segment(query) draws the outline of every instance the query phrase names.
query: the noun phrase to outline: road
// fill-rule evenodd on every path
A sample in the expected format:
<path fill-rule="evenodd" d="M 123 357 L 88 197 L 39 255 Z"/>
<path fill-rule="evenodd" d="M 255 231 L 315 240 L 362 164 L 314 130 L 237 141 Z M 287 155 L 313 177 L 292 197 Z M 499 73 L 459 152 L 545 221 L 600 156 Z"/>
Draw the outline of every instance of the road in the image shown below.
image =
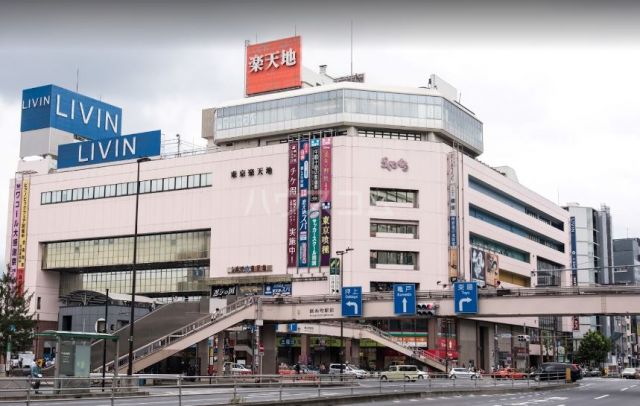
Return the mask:
<path fill-rule="evenodd" d="M 585 378 L 579 382 L 578 387 L 548 391 L 519 393 L 515 390 L 507 394 L 477 394 L 457 396 L 440 396 L 429 398 L 413 398 L 371 403 L 361 403 L 358 405 L 393 406 L 408 402 L 412 405 L 453 406 L 463 405 L 468 406 L 566 406 L 574 405 L 587 406 L 640 406 L 640 381 L 634 380 L 596 378 Z"/>
<path fill-rule="evenodd" d="M 596 378 L 585 378 L 579 382 L 579 387 L 537 392 L 523 392 L 519 391 L 529 386 L 527 382 L 496 381 L 489 379 L 474 381 L 461 379 L 454 383 L 448 380 L 433 380 L 413 383 L 393 382 L 381 383 L 377 380 L 364 380 L 351 387 L 322 387 L 321 396 L 340 397 L 353 394 L 400 393 L 407 391 L 437 391 L 457 389 L 466 390 L 478 389 L 480 391 L 472 394 L 438 394 L 432 397 L 420 398 L 419 396 L 387 401 L 380 401 L 369 404 L 396 406 L 400 403 L 452 406 L 456 405 L 473 406 L 561 406 L 578 405 L 582 406 L 595 405 L 640 406 L 640 381 L 631 380 Z M 245 403 L 301 399 L 318 397 L 318 387 L 282 387 L 277 385 L 266 388 L 237 388 L 236 398 Z M 225 387 L 192 387 L 186 386 L 181 389 L 183 405 L 190 406 L 228 404 L 233 396 L 233 388 Z M 155 386 L 143 387 L 151 396 L 132 398 L 115 398 L 114 406 L 162 406 L 178 404 L 178 388 Z M 95 398 L 91 399 L 41 400 L 31 403 L 51 406 L 110 406 L 110 399 Z M 506 393 L 494 394 L 480 392 L 495 388 L 506 390 Z M 16 406 L 26 404 L 22 402 L 0 402 L 0 406 L 7 405 Z M 538 386 L 535 382 L 530 382 L 530 386 Z"/>

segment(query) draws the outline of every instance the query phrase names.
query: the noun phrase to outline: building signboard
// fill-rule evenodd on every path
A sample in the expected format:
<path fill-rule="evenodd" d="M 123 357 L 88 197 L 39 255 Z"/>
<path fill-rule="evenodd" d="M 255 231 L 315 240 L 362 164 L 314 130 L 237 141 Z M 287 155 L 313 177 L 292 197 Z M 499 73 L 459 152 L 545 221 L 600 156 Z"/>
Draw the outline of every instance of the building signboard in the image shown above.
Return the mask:
<path fill-rule="evenodd" d="M 292 283 L 269 283 L 264 285 L 264 296 L 292 296 Z"/>
<path fill-rule="evenodd" d="M 458 243 L 457 238 L 457 216 L 449 216 L 449 243 L 450 247 L 457 247 Z"/>
<path fill-rule="evenodd" d="M 458 185 L 457 156 L 457 151 L 452 151 L 447 154 L 447 200 L 449 223 L 449 281 L 458 281 L 460 268 L 459 265 L 459 258 L 458 223 L 457 219 L 458 215 L 457 205 Z"/>
<path fill-rule="evenodd" d="M 223 286 L 212 286 L 211 289 L 211 297 L 225 297 L 231 295 L 236 295 L 237 287 L 236 285 L 225 285 Z"/>
<path fill-rule="evenodd" d="M 121 161 L 160 155 L 161 149 L 161 132 L 158 130 L 148 132 L 128 135 L 106 139 L 101 139 L 93 141 L 80 142 L 60 145 L 58 148 L 58 169 Z"/>
<path fill-rule="evenodd" d="M 331 188 L 332 166 L 332 137 L 327 137 L 322 139 L 321 144 L 321 164 L 320 187 L 320 198 L 322 202 L 331 202 Z"/>
<path fill-rule="evenodd" d="M 246 62 L 245 67 L 246 85 L 245 94 L 250 95 L 274 91 L 301 87 L 301 36 L 296 36 L 273 41 L 246 46 Z"/>
<path fill-rule="evenodd" d="M 330 263 L 329 268 L 330 274 L 329 276 L 330 294 L 338 294 L 341 288 L 340 283 L 340 258 L 336 257 L 334 258 L 330 258 Z"/>
<path fill-rule="evenodd" d="M 320 266 L 320 233 L 321 229 L 320 225 L 321 221 L 321 208 L 320 203 L 311 203 L 309 213 L 309 267 L 316 267 Z"/>
<path fill-rule="evenodd" d="M 299 171 L 298 175 L 299 181 L 299 200 L 298 229 L 298 267 L 306 267 L 309 265 L 308 254 L 309 210 L 308 183 L 309 185 L 309 139 L 301 139 L 299 145 Z"/>
<path fill-rule="evenodd" d="M 121 108 L 100 101 L 53 85 L 47 85 L 23 90 L 22 99 L 21 132 L 47 128 L 54 128 L 91 140 L 97 140 L 116 137 L 121 135 L 122 112 Z"/>
<path fill-rule="evenodd" d="M 485 274 L 486 278 L 485 282 L 487 286 L 495 287 L 499 281 L 499 259 L 498 254 L 492 253 L 485 253 Z"/>
<path fill-rule="evenodd" d="M 326 137 L 321 139 L 321 146 L 320 185 L 321 215 L 320 245 L 321 257 L 321 266 L 329 266 L 331 257 L 331 199 L 332 165 L 332 137 Z"/>
<path fill-rule="evenodd" d="M 320 244 L 321 266 L 329 266 L 330 262 L 331 252 L 331 202 L 322 202 L 321 205 L 320 236 Z"/>
<path fill-rule="evenodd" d="M 485 253 L 485 252 L 477 248 L 473 247 L 471 249 L 471 280 L 478 283 L 480 286 L 484 286 L 486 283 Z"/>
<path fill-rule="evenodd" d="M 577 253 L 576 230 L 576 220 L 574 216 L 570 216 L 570 228 L 571 250 L 571 264 L 572 286 L 578 286 L 577 273 Z"/>
<path fill-rule="evenodd" d="M 24 291 L 24 286 L 26 263 L 26 251 L 27 237 L 28 221 L 29 199 L 30 181 L 25 179 L 22 184 L 20 224 L 19 241 L 18 263 L 16 277 L 16 282 L 17 290 L 21 295 Z"/>
<path fill-rule="evenodd" d="M 320 139 L 310 139 L 310 142 L 310 202 L 313 203 L 318 203 L 320 200 L 320 166 L 321 162 L 320 157 Z"/>
<path fill-rule="evenodd" d="M 22 180 L 16 179 L 14 184 L 13 201 L 11 210 L 12 210 L 11 236 L 10 249 L 10 255 L 9 274 L 12 279 L 17 279 L 18 275 L 19 242 L 20 240 L 20 221 L 22 198 Z"/>
<path fill-rule="evenodd" d="M 297 267 L 297 261 L 298 215 L 298 143 L 295 141 L 289 143 L 289 159 L 288 182 L 288 217 L 287 240 L 287 267 Z"/>

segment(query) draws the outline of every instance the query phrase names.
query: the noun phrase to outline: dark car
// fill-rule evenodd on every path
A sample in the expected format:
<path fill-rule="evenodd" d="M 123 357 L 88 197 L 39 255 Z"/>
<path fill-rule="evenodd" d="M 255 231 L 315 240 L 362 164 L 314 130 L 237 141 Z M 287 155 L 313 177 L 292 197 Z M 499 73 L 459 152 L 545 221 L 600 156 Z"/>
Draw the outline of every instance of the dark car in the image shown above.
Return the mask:
<path fill-rule="evenodd" d="M 568 367 L 571 371 L 571 381 L 574 382 L 582 378 L 579 367 L 573 364 L 552 362 L 550 363 L 542 363 L 539 368 L 531 374 L 531 377 L 537 381 L 548 380 L 564 380 L 566 376 L 566 370 Z"/>

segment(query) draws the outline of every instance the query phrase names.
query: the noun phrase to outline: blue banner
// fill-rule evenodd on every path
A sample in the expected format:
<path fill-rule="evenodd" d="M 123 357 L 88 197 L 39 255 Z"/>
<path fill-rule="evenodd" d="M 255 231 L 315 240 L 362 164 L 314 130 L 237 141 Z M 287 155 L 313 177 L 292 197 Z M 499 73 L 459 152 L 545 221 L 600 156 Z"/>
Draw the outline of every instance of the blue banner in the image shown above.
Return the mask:
<path fill-rule="evenodd" d="M 264 296 L 291 296 L 292 292 L 292 283 L 270 283 L 264 285 Z"/>
<path fill-rule="evenodd" d="M 455 216 L 449 216 L 449 235 L 450 239 L 449 244 L 450 247 L 457 247 L 458 244 L 457 239 L 457 217 Z"/>
<path fill-rule="evenodd" d="M 299 190 L 308 190 L 309 172 L 309 140 L 302 139 L 300 142 L 299 153 Z"/>
<path fill-rule="evenodd" d="M 45 86 L 23 90 L 22 99 L 21 132 L 46 128 L 50 127 L 92 140 L 106 139 L 121 136 L 122 114 L 121 108 L 97 100 L 53 85 Z"/>
<path fill-rule="evenodd" d="M 572 286 L 578 286 L 577 269 L 577 254 L 576 249 L 577 251 L 576 234 L 576 222 L 575 217 L 571 216 L 570 219 L 570 228 L 571 250 L 571 264 Z"/>
<path fill-rule="evenodd" d="M 58 169 L 120 161 L 160 155 L 161 143 L 161 131 L 154 131 L 101 140 L 81 142 L 61 145 L 58 148 Z"/>
<path fill-rule="evenodd" d="M 309 211 L 307 191 L 306 189 L 301 189 L 300 192 L 299 206 L 298 221 L 298 267 L 308 267 L 308 241 L 309 219 Z"/>

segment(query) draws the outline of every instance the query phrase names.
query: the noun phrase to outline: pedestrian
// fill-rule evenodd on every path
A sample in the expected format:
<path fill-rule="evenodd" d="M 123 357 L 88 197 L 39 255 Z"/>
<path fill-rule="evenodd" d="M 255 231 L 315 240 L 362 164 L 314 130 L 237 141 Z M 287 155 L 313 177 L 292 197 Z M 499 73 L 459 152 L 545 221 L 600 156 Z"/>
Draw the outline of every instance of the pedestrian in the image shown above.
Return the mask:
<path fill-rule="evenodd" d="M 299 363 L 296 363 L 295 368 L 295 372 L 296 374 L 300 374 L 301 368 Z"/>

